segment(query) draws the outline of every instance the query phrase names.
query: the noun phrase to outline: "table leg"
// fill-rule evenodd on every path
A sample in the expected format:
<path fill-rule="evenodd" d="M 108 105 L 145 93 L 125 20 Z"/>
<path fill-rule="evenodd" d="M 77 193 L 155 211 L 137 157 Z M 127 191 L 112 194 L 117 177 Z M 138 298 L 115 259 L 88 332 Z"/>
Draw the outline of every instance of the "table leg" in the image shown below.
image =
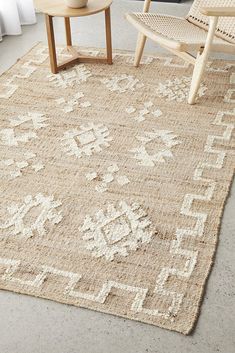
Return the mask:
<path fill-rule="evenodd" d="M 112 63 L 112 46 L 111 29 L 111 25 L 110 12 L 110 8 L 109 8 L 105 10 L 105 19 L 106 35 L 106 39 L 107 57 L 107 63 L 111 65 Z"/>
<path fill-rule="evenodd" d="M 64 19 L 65 23 L 66 39 L 67 46 L 72 46 L 71 28 L 70 23 L 70 19 L 69 17 L 65 17 Z"/>
<path fill-rule="evenodd" d="M 46 14 L 45 16 L 46 18 L 46 24 L 48 41 L 49 53 L 51 69 L 52 73 L 56 74 L 58 71 L 57 61 L 56 54 L 55 41 L 53 23 L 53 17 Z"/>

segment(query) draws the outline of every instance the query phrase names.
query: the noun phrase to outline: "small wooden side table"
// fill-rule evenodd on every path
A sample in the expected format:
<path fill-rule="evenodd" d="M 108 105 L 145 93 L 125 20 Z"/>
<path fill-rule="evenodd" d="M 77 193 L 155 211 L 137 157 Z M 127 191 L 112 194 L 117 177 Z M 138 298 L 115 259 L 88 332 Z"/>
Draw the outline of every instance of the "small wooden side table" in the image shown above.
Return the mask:
<path fill-rule="evenodd" d="M 51 71 L 55 74 L 68 66 L 76 63 L 97 62 L 112 64 L 112 47 L 111 30 L 110 7 L 112 3 L 112 0 L 88 0 L 88 4 L 85 8 L 75 9 L 67 7 L 64 0 L 34 0 L 36 9 L 45 14 L 47 32 Z M 72 41 L 70 22 L 70 17 L 79 17 L 92 15 L 104 11 L 105 13 L 106 43 L 107 57 L 98 58 L 90 56 L 80 56 L 73 46 Z M 55 38 L 54 34 L 53 17 L 63 17 L 65 22 L 65 27 L 67 47 L 71 54 L 71 58 L 59 64 L 57 62 Z"/>

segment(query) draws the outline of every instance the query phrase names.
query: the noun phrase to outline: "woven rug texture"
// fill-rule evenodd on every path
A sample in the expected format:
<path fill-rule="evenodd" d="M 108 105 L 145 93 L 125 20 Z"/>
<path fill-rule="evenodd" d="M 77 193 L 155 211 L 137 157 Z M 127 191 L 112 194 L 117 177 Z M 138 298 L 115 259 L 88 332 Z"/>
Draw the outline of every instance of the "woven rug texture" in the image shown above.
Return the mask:
<path fill-rule="evenodd" d="M 228 196 L 234 173 L 235 73 L 235 62 L 216 61 L 209 63 L 199 94 L 198 103 L 192 107 L 186 103 L 193 69 L 175 57 L 146 55 L 138 69 L 133 67 L 133 52 L 114 51 L 114 65 L 92 64 L 79 64 L 55 75 L 50 72 L 47 46 L 39 44 L 0 77 L 0 198 L 0 288 L 112 314 L 188 334 L 195 326 L 207 279 L 213 262 L 223 210 Z M 98 56 L 103 54 L 101 49 L 82 49 L 83 53 Z M 66 59 L 69 55 L 64 48 L 58 48 L 59 59 Z"/>

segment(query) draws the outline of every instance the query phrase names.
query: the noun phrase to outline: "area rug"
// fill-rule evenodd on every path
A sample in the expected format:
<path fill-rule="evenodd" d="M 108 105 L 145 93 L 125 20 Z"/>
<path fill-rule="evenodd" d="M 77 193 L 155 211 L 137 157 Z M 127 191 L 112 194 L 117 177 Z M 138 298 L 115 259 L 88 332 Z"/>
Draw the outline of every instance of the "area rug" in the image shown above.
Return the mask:
<path fill-rule="evenodd" d="M 232 180 L 234 168 L 234 139 L 232 135 L 235 119 L 235 88 L 234 63 L 219 61 L 209 63 L 197 104 L 191 107 L 186 103 L 192 68 L 175 58 L 167 56 L 145 56 L 139 69 L 133 68 L 133 53 L 115 51 L 113 65 L 93 64 L 80 64 L 56 75 L 50 74 L 47 48 L 40 43 L 0 77 L 1 142 L 0 281 L 1 289 L 32 295 L 128 318 L 187 334 L 191 332 L 196 322 L 207 278 L 212 265 L 223 210 Z M 101 50 L 83 49 L 96 57 L 103 54 Z M 61 47 L 58 54 L 64 59 L 68 54 Z"/>

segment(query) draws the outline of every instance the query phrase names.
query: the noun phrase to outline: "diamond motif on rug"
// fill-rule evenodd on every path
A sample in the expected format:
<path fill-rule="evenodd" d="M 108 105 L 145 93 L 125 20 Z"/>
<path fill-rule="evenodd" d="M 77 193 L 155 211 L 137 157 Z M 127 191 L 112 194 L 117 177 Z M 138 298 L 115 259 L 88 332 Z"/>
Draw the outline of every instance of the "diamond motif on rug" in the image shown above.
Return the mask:
<path fill-rule="evenodd" d="M 191 82 L 191 77 L 188 77 L 184 76 L 180 78 L 176 78 L 172 80 L 168 80 L 163 83 L 159 83 L 156 93 L 158 97 L 164 98 L 168 101 L 172 101 L 174 100 L 178 102 L 183 102 L 188 98 Z M 201 85 L 198 92 L 198 96 L 200 97 L 204 96 L 207 89 L 206 85 L 201 84 Z"/>
<path fill-rule="evenodd" d="M 65 152 L 71 156 L 75 156 L 80 159 L 83 155 L 90 156 L 94 153 L 100 152 L 104 147 L 108 147 L 110 146 L 109 142 L 113 140 L 111 136 L 110 138 L 108 128 L 101 124 L 96 125 L 92 123 L 87 123 L 89 124 L 80 126 L 80 130 L 75 129 L 73 130 L 66 131 L 62 139 L 62 143 L 65 147 Z"/>
<path fill-rule="evenodd" d="M 127 256 L 131 251 L 135 251 L 139 248 L 141 244 L 149 243 L 151 239 L 152 235 L 150 228 L 151 223 L 143 209 L 137 204 L 128 205 L 125 201 L 121 201 L 116 206 L 109 204 L 106 211 L 100 210 L 96 213 L 94 218 L 88 215 L 85 219 L 81 230 L 83 233 L 83 239 L 86 243 L 85 248 L 89 250 L 94 257 L 104 257 L 108 261 L 114 260 L 115 255 Z"/>

